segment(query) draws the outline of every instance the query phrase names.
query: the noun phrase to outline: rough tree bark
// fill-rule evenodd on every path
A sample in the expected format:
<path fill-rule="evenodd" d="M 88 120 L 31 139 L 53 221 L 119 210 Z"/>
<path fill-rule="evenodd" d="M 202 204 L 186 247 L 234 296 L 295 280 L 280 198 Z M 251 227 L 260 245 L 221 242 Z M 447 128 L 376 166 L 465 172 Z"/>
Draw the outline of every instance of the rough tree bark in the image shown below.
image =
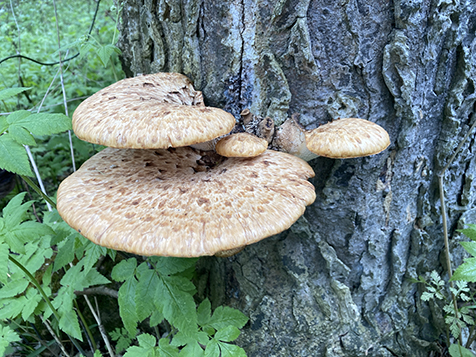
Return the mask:
<path fill-rule="evenodd" d="M 476 39 L 476 0 L 179 0 L 125 0 L 119 41 L 128 75 L 165 71 L 185 73 L 204 94 L 206 104 L 223 108 L 237 116 L 245 107 L 259 115 L 272 117 L 278 125 L 293 113 L 300 113 L 302 123 L 310 129 L 337 117 L 362 117 L 378 123 L 390 133 L 392 144 L 385 152 L 371 157 L 345 160 L 317 159 L 310 162 L 316 172 L 315 185 L 318 199 L 289 231 L 248 247 L 241 253 L 229 259 L 205 258 L 201 260 L 201 294 L 211 296 L 214 303 L 237 307 L 251 318 L 238 342 L 251 356 L 425 356 L 436 350 L 443 315 L 420 300 L 421 288 L 407 280 L 435 269 L 444 275 L 442 225 L 436 177 L 475 118 Z M 471 138 L 446 175 L 445 186 L 455 263 L 462 259 L 458 241 L 464 239 L 454 230 L 476 221 L 475 158 L 475 141 Z"/>

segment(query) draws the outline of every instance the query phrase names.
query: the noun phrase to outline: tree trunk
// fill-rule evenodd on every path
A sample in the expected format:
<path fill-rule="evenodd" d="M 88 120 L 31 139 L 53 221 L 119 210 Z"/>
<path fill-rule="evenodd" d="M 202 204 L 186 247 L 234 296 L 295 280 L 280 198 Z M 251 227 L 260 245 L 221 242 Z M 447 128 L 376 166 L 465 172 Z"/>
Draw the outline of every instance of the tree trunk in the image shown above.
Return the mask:
<path fill-rule="evenodd" d="M 211 297 L 214 304 L 229 304 L 251 317 L 238 342 L 250 356 L 424 356 L 437 349 L 444 313 L 420 301 L 422 287 L 408 281 L 434 269 L 445 276 L 444 247 L 437 178 L 475 118 L 476 39 L 476 0 L 195 0 L 126 0 L 123 9 L 120 43 L 127 73 L 179 72 L 188 76 L 203 93 L 207 105 L 223 108 L 238 117 L 241 110 L 248 108 L 255 114 L 272 117 L 277 126 L 293 113 L 299 113 L 302 125 L 312 128 L 338 117 L 361 117 L 377 123 L 389 131 L 392 143 L 385 152 L 371 157 L 341 160 L 319 158 L 310 162 L 317 175 L 312 181 L 316 188 L 317 200 L 288 231 L 247 247 L 244 251 L 230 258 L 204 258 L 200 260 L 200 293 Z M 474 139 L 469 139 L 447 172 L 445 183 L 453 264 L 460 262 L 462 254 L 458 241 L 465 240 L 455 230 L 469 223 L 476 223 Z"/>

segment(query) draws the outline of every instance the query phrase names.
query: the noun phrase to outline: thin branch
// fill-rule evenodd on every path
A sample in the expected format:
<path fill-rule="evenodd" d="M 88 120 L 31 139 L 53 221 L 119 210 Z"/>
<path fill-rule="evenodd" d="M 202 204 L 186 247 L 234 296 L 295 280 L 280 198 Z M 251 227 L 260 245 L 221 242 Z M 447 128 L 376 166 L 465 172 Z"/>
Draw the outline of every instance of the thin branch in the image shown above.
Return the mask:
<path fill-rule="evenodd" d="M 98 308 L 97 314 L 93 307 L 88 298 L 85 294 L 84 298 L 94 317 L 98 325 L 99 330 L 104 341 L 108 351 L 111 357 L 115 357 L 114 351 L 113 351 L 106 333 L 103 325 L 100 318 L 99 310 Z M 97 300 L 96 303 L 97 305 Z"/>
<path fill-rule="evenodd" d="M 65 88 L 64 87 L 63 66 L 61 54 L 61 47 L 59 30 L 58 17 L 57 9 L 55 0 L 53 0 L 54 10 L 55 14 L 55 18 L 57 37 L 58 46 L 59 50 L 58 53 L 59 59 L 60 75 L 60 79 L 63 96 L 65 115 L 69 117 L 68 110 Z M 75 162 L 74 151 L 71 132 L 72 131 L 68 130 L 68 134 L 70 147 L 70 152 L 72 161 L 73 171 L 76 171 L 76 166 Z"/>
<path fill-rule="evenodd" d="M 42 316 L 42 321 L 59 346 L 61 350 L 65 356 L 70 357 L 70 356 L 67 352 L 64 346 L 54 332 L 50 325 L 49 321 L 46 318 L 45 320 Z"/>
<path fill-rule="evenodd" d="M 76 296 L 77 295 L 101 295 L 113 297 L 113 298 L 118 299 L 118 293 L 116 290 L 102 286 L 98 286 L 98 287 L 89 288 L 82 291 L 75 291 Z"/>

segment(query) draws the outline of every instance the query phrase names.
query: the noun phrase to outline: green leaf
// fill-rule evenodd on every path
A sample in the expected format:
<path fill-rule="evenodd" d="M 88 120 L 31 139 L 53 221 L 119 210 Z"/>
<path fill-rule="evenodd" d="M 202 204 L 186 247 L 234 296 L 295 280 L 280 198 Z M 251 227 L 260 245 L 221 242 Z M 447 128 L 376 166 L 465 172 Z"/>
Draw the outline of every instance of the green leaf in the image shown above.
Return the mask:
<path fill-rule="evenodd" d="M 33 136 L 26 129 L 21 126 L 15 125 L 11 125 L 8 129 L 8 131 L 12 138 L 18 143 L 22 145 L 26 145 L 35 146 L 36 142 Z"/>
<path fill-rule="evenodd" d="M 8 272 L 8 262 L 9 248 L 7 244 L 3 242 L 0 242 L 0 282 L 4 284 L 7 282 Z"/>
<path fill-rule="evenodd" d="M 17 342 L 21 340 L 20 336 L 12 329 L 8 326 L 4 326 L 0 325 L 0 356 L 3 356 L 9 344 L 13 342 Z"/>
<path fill-rule="evenodd" d="M 31 112 L 24 110 L 20 110 L 12 113 L 6 118 L 8 124 L 10 125 L 15 123 L 16 122 L 24 119 L 31 115 Z"/>
<path fill-rule="evenodd" d="M 216 357 L 220 356 L 220 350 L 218 345 L 218 341 L 214 339 L 213 339 L 207 344 L 204 355 L 206 357 Z"/>
<path fill-rule="evenodd" d="M 60 308 L 58 311 L 61 316 L 59 323 L 59 328 L 66 333 L 75 338 L 82 341 L 81 329 L 75 312 L 72 308 L 66 309 Z"/>
<path fill-rule="evenodd" d="M 27 290 L 26 297 L 27 303 L 22 310 L 22 317 L 23 321 L 28 321 L 31 316 L 34 312 L 39 303 L 43 300 L 41 296 L 38 292 L 36 288 L 31 288 Z"/>
<path fill-rule="evenodd" d="M 26 152 L 23 146 L 19 144 L 13 139 L 11 135 L 7 134 L 0 135 L 0 168 L 14 173 L 26 176 L 33 176 L 30 166 L 29 160 Z"/>
<path fill-rule="evenodd" d="M 449 280 L 453 281 L 458 280 L 462 280 L 470 282 L 476 282 L 476 258 L 468 258 L 467 260 L 456 269 L 451 279 Z"/>
<path fill-rule="evenodd" d="M 457 230 L 462 233 L 472 240 L 475 241 L 476 241 L 476 225 L 474 224 L 468 224 L 468 228 L 460 230 Z"/>
<path fill-rule="evenodd" d="M 135 300 L 137 308 L 136 310 L 139 321 L 143 321 L 145 318 L 149 317 L 156 308 L 153 297 L 154 297 L 158 288 L 159 284 L 159 278 L 154 270 L 148 268 L 147 264 L 143 263 L 137 268 L 138 273 L 137 276 L 138 280 L 136 296 Z M 158 310 L 162 312 L 161 308 Z"/>
<path fill-rule="evenodd" d="M 217 331 L 214 337 L 216 339 L 220 341 L 226 342 L 230 342 L 235 340 L 240 335 L 240 331 L 237 327 L 233 326 L 228 326 L 226 327 L 221 329 Z"/>
<path fill-rule="evenodd" d="M 133 277 L 135 273 L 136 265 L 137 267 L 137 262 L 135 258 L 129 258 L 131 259 L 121 261 L 121 262 L 114 266 L 114 267 L 111 274 L 112 279 L 119 282 L 124 281 Z"/>
<path fill-rule="evenodd" d="M 166 275 L 172 275 L 186 270 L 192 267 L 194 267 L 198 259 L 199 258 L 187 258 L 165 257 L 154 257 L 149 259 L 154 262 L 156 266 L 156 270 L 161 274 Z"/>
<path fill-rule="evenodd" d="M 135 346 L 128 348 L 126 354 L 125 352 L 124 357 L 153 357 L 159 355 L 155 351 L 156 340 L 154 336 L 147 334 L 142 334 L 137 337 L 139 343 L 139 347 Z"/>
<path fill-rule="evenodd" d="M 5 227 L 9 230 L 21 223 L 24 218 L 26 213 L 31 206 L 32 205 L 32 201 L 27 202 L 23 205 L 22 202 L 25 196 L 26 192 L 24 192 L 17 195 L 8 202 L 7 206 L 3 210 L 3 216 L 5 220 Z"/>
<path fill-rule="evenodd" d="M 68 130 L 72 129 L 71 119 L 67 116 L 63 114 L 58 113 L 54 114 L 48 113 L 39 113 L 37 114 L 33 114 L 29 116 L 22 119 L 16 121 L 15 124 L 21 126 L 25 128 L 35 135 L 49 135 L 59 133 Z"/>
<path fill-rule="evenodd" d="M 180 357 L 203 357 L 205 352 L 204 351 L 197 342 L 187 344 L 184 348 L 182 348 L 179 354 Z"/>
<path fill-rule="evenodd" d="M 221 353 L 221 357 L 246 357 L 246 355 L 245 351 L 241 348 L 235 345 L 219 342 L 218 343 Z"/>
<path fill-rule="evenodd" d="M 160 309 L 167 320 L 180 331 L 186 335 L 192 334 L 197 331 L 197 316 L 195 303 L 193 297 L 188 291 L 189 287 L 186 284 L 192 284 L 188 279 L 177 276 L 166 276 L 161 278 L 157 288 L 157 292 L 155 300 L 159 309 Z"/>
<path fill-rule="evenodd" d="M 476 242 L 472 241 L 473 242 L 462 242 L 460 243 L 467 252 L 469 253 L 474 257 L 476 257 Z"/>
<path fill-rule="evenodd" d="M 57 271 L 73 261 L 74 259 L 74 247 L 76 236 L 76 234 L 72 233 L 68 237 L 57 245 L 58 250 L 54 262 L 54 271 Z"/>
<path fill-rule="evenodd" d="M 11 229 L 11 231 L 19 240 L 23 242 L 32 241 L 38 239 L 39 237 L 43 237 L 47 235 L 54 235 L 55 233 L 50 227 L 44 224 L 32 221 L 23 222 L 23 223 Z"/>
<path fill-rule="evenodd" d="M 162 356 L 175 357 L 179 355 L 178 350 L 177 348 L 172 346 L 169 344 L 169 340 L 165 338 L 161 338 L 159 341 L 158 352 L 159 352 L 159 356 Z"/>
<path fill-rule="evenodd" d="M 132 341 L 132 338 L 130 334 L 123 327 L 122 329 L 116 328 L 115 330 L 110 333 L 112 340 L 117 341 L 116 348 L 116 353 L 120 353 L 126 350 L 130 345 Z"/>
<path fill-rule="evenodd" d="M 12 97 L 18 94 L 31 89 L 33 87 L 18 87 L 16 88 L 10 88 L 4 89 L 0 91 L 0 101 L 2 101 L 10 97 Z"/>
<path fill-rule="evenodd" d="M 2 116 L 0 116 L 0 135 L 2 134 L 8 129 L 9 125 L 7 121 L 6 117 Z"/>
<path fill-rule="evenodd" d="M 248 319 L 245 315 L 238 310 L 225 306 L 226 307 L 220 306 L 215 309 L 215 310 L 208 324 L 217 330 L 223 329 L 222 328 L 230 326 L 234 326 L 240 329 L 247 323 Z"/>
<path fill-rule="evenodd" d="M 137 280 L 132 276 L 123 283 L 119 289 L 118 294 L 119 313 L 123 322 L 124 326 L 131 335 L 135 336 L 138 318 L 136 311 L 136 300 Z"/>
<path fill-rule="evenodd" d="M 164 320 L 164 316 L 163 315 L 160 311 L 156 310 L 154 310 L 151 315 L 149 320 L 149 324 L 151 327 L 156 326 Z"/>
<path fill-rule="evenodd" d="M 94 353 L 93 357 L 103 357 L 102 353 L 98 350 L 97 349 Z"/>
<path fill-rule="evenodd" d="M 24 292 L 28 286 L 29 285 L 29 281 L 25 278 L 21 278 L 21 279 L 14 280 L 10 282 L 3 286 L 0 290 L 0 299 L 9 298 L 9 297 L 13 297 Z"/>
<path fill-rule="evenodd" d="M 210 321 L 211 315 L 211 304 L 207 297 L 206 299 L 202 301 L 202 303 L 198 306 L 197 311 L 197 320 L 199 325 L 201 326 L 205 326 Z"/>
<path fill-rule="evenodd" d="M 449 347 L 448 351 L 451 357 L 475 357 L 475 355 L 469 350 L 462 346 L 458 344 L 453 344 Z"/>
<path fill-rule="evenodd" d="M 82 258 L 82 260 L 84 267 L 85 271 L 89 271 L 93 266 L 98 261 L 100 257 L 105 256 L 107 253 L 107 248 L 98 245 L 90 241 L 88 241 L 88 245 L 86 247 L 84 254 L 84 258 Z"/>
<path fill-rule="evenodd" d="M 105 68 L 108 64 L 110 58 L 114 52 L 116 52 L 116 46 L 115 46 L 111 44 L 107 44 L 107 45 L 101 47 L 97 49 L 97 54 L 104 66 Z"/>

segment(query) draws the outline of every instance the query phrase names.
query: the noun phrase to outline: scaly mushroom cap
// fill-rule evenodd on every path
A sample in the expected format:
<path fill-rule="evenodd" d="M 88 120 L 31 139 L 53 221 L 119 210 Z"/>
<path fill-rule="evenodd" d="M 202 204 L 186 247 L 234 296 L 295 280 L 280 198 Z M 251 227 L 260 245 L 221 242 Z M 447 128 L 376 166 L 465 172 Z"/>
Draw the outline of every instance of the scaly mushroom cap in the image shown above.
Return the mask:
<path fill-rule="evenodd" d="M 73 130 L 80 139 L 97 144 L 118 148 L 164 148 L 185 146 L 210 140 L 228 133 L 235 126 L 235 120 L 232 115 L 220 109 L 204 106 L 201 92 L 195 91 L 190 81 L 186 76 L 176 73 L 159 73 L 124 79 L 101 90 L 81 103 L 73 114 Z"/>
<path fill-rule="evenodd" d="M 366 156 L 376 154 L 382 151 L 388 147 L 390 143 L 389 135 L 383 128 L 376 124 L 367 120 L 355 118 L 343 118 L 323 125 L 311 131 L 305 133 L 306 141 L 306 145 L 309 150 L 317 155 L 332 158 L 350 158 Z"/>
<path fill-rule="evenodd" d="M 217 163 L 203 152 L 187 147 L 164 150 L 122 150 L 107 148 L 91 158 L 76 172 L 62 182 L 57 193 L 57 210 L 67 223 L 94 243 L 111 248 L 143 255 L 190 257 L 209 255 L 250 244 L 289 228 L 305 212 L 305 207 L 315 200 L 314 186 L 306 180 L 315 174 L 307 162 L 288 154 L 269 150 L 255 158 L 225 158 L 216 156 L 222 161 Z"/>
<path fill-rule="evenodd" d="M 237 133 L 229 135 L 223 138 L 218 141 L 215 147 L 216 152 L 220 155 L 227 157 L 252 157 L 257 156 L 265 152 L 268 146 L 268 143 L 266 139 L 261 139 L 254 135 L 247 133 Z"/>

